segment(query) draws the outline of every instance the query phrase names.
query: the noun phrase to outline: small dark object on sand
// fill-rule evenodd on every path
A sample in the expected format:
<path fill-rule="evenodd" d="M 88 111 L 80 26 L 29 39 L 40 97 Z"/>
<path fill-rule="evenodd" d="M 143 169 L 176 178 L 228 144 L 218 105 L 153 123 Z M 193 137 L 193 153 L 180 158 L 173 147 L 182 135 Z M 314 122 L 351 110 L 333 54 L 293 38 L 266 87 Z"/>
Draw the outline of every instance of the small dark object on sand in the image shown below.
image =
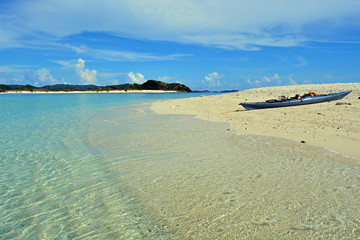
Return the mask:
<path fill-rule="evenodd" d="M 302 143 L 306 143 L 303 139 L 301 142 Z"/>
<path fill-rule="evenodd" d="M 338 102 L 338 103 L 335 104 L 337 105 L 351 105 L 351 103 L 342 102 Z"/>

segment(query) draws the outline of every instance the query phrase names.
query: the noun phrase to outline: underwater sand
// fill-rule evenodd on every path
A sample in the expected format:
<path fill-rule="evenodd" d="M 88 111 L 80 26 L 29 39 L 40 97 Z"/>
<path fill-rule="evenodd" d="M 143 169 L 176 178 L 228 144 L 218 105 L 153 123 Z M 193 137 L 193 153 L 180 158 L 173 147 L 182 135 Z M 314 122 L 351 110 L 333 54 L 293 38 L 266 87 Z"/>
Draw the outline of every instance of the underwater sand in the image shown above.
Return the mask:
<path fill-rule="evenodd" d="M 94 132 L 90 137 L 91 144 L 101 150 L 105 157 L 111 164 L 111 169 L 120 175 L 119 179 L 139 201 L 139 211 L 150 217 L 155 225 L 141 233 L 146 237 L 158 237 L 165 233 L 167 237 L 182 239 L 341 239 L 353 239 L 360 238 L 360 166 L 358 161 L 321 148 L 273 137 L 239 135 L 231 131 L 228 125 L 211 123 L 188 116 L 174 115 L 155 115 L 145 109 L 132 110 L 134 114 L 124 122 L 134 124 L 128 131 L 123 129 L 124 119 L 117 119 L 117 111 L 100 116 L 96 123 L 99 129 L 93 128 Z M 121 154 L 125 148 L 125 158 Z M 96 131 L 103 131 L 102 136 Z"/>

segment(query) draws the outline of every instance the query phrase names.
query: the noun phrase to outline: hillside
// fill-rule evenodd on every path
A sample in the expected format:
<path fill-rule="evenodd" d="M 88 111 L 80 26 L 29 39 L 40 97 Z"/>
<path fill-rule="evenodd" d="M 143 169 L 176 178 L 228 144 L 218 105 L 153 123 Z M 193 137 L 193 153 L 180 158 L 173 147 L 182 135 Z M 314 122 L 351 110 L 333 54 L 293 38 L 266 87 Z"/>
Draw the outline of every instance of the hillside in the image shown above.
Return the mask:
<path fill-rule="evenodd" d="M 193 91 L 189 87 L 183 84 L 177 83 L 166 83 L 161 81 L 153 80 L 149 80 L 142 84 L 129 84 L 129 83 L 118 85 L 101 86 L 93 85 L 76 85 L 64 84 L 46 85 L 42 87 L 37 87 L 30 85 L 10 85 L 0 84 L 0 91 L 4 92 L 9 91 L 32 91 L 30 92 L 37 91 L 100 91 L 123 90 L 125 91 L 130 90 L 159 90 L 168 91 L 189 92 Z"/>

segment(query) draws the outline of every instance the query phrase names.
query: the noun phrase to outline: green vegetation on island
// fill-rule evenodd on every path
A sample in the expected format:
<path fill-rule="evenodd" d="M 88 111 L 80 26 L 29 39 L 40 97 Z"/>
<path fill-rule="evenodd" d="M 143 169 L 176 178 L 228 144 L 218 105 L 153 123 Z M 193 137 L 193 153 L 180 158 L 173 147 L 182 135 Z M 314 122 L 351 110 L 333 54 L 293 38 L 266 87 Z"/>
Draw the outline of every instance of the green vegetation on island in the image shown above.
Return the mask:
<path fill-rule="evenodd" d="M 125 91 L 136 90 L 157 90 L 168 91 L 189 92 L 193 91 L 189 87 L 183 84 L 177 83 L 166 83 L 161 81 L 153 80 L 149 80 L 142 84 L 136 84 L 138 83 L 131 84 L 127 83 L 125 84 L 104 86 L 90 85 L 78 85 L 62 84 L 48 85 L 41 87 L 37 87 L 30 85 L 10 85 L 0 84 L 0 92 L 13 91 L 48 92 L 64 91 L 68 92 L 73 91 L 106 91 L 121 90 Z"/>

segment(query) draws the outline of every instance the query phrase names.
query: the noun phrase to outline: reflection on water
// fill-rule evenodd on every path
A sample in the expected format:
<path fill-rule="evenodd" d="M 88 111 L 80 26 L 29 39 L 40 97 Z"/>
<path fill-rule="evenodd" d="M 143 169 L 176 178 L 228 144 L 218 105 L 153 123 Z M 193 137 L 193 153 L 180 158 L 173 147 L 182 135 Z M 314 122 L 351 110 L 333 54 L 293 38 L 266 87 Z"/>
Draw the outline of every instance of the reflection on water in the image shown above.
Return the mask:
<path fill-rule="evenodd" d="M 253 136 L 239 136 L 233 133 L 223 124 L 211 124 L 185 116 L 155 116 L 147 112 L 138 111 L 120 119 L 118 110 L 99 117 L 90 137 L 91 144 L 99 148 L 110 163 L 112 171 L 119 173 L 119 177 L 141 204 L 141 211 L 154 218 L 158 231 L 166 232 L 180 238 L 201 239 L 268 239 L 351 239 L 360 238 L 360 211 L 358 207 L 360 200 L 360 170 L 358 161 L 318 148 L 276 138 Z"/>

